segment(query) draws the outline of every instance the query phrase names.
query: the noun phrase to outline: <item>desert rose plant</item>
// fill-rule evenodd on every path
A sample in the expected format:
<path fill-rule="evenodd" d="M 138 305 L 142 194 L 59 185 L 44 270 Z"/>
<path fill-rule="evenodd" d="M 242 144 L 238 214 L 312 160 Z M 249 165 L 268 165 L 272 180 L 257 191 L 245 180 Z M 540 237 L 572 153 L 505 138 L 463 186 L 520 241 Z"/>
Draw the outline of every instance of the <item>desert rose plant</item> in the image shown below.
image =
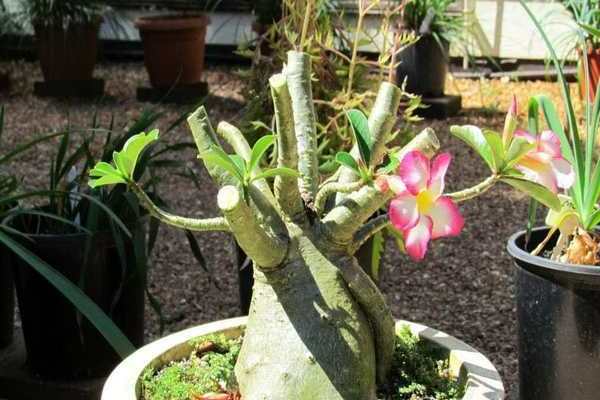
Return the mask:
<path fill-rule="evenodd" d="M 199 108 L 188 120 L 199 154 L 219 190 L 217 200 L 222 216 L 199 220 L 172 215 L 156 206 L 132 178 L 136 161 L 146 145 L 157 139 L 157 131 L 133 137 L 114 157 L 114 164 L 100 163 L 92 172 L 91 186 L 122 183 L 127 185 L 154 216 L 169 224 L 191 230 L 231 232 L 255 265 L 255 287 L 242 349 L 234 371 L 243 399 L 375 399 L 376 382 L 385 382 L 394 351 L 394 320 L 381 292 L 354 257 L 354 252 L 375 233 L 392 224 L 404 240 L 407 252 L 415 261 L 423 258 L 430 240 L 459 234 L 464 223 L 456 203 L 479 195 L 500 181 L 513 185 L 550 207 L 559 208 L 561 203 L 552 191 L 533 181 L 515 166 L 527 156 L 533 157 L 535 146 L 516 134 L 503 145 L 501 134 L 485 134 L 474 127 L 454 127 L 454 133 L 476 148 L 492 168 L 492 175 L 476 186 L 454 193 L 444 194 L 444 180 L 451 158 L 449 154 L 435 155 L 440 145 L 432 130 L 426 129 L 398 152 L 389 153 L 386 147 L 395 124 L 402 90 L 389 82 L 383 82 L 368 117 L 358 110 L 347 110 L 356 143 L 351 153 L 338 152 L 339 171 L 327 178 L 318 175 L 316 133 L 309 54 L 290 50 L 285 70 L 269 79 L 275 111 L 277 132 L 260 140 L 251 149 L 240 130 L 222 121 L 214 131 L 204 108 Z M 260 161 L 272 145 L 277 145 L 277 168 L 261 171 Z M 217 134 L 233 148 L 235 154 L 226 154 L 218 142 Z M 514 116 L 509 112 L 507 132 L 515 129 Z M 386 208 L 388 213 L 370 218 L 380 210 Z"/>

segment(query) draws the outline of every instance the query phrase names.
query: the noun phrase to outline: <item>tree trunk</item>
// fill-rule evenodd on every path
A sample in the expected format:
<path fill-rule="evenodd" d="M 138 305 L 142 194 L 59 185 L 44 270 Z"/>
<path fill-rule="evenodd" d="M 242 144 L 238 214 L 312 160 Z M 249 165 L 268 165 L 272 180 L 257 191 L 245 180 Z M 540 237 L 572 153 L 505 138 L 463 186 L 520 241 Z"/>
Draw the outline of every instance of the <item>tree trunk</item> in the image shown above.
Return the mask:
<path fill-rule="evenodd" d="M 374 336 L 367 316 L 350 292 L 342 276 L 338 262 L 343 263 L 344 256 L 327 256 L 319 247 L 319 243 L 308 234 L 300 233 L 292 242 L 288 256 L 281 268 L 271 271 L 262 271 L 256 268 L 254 292 L 245 337 L 236 367 L 236 375 L 244 400 L 304 400 L 370 400 L 375 399 L 376 377 L 376 356 Z"/>

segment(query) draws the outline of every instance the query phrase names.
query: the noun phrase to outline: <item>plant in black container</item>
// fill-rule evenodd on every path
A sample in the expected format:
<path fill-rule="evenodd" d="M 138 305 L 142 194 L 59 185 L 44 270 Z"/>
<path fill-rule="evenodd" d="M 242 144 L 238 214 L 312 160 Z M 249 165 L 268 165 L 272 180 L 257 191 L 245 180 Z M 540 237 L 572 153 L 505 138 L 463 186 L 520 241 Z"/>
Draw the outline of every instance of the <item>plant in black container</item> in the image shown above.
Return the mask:
<path fill-rule="evenodd" d="M 399 56 L 399 65 L 397 69 L 397 82 L 401 83 L 407 78 L 406 90 L 411 93 L 425 96 L 436 97 L 443 95 L 448 67 L 449 53 L 449 44 L 464 41 L 464 25 L 462 16 L 448 13 L 448 9 L 455 2 L 451 0 L 412 0 L 407 3 L 404 9 L 402 18 L 401 29 L 415 34 L 419 36 L 418 41 L 401 52 Z"/>
<path fill-rule="evenodd" d="M 585 102 L 582 116 L 576 115 L 569 88 L 562 71 L 562 65 L 543 29 L 528 7 L 521 2 L 544 38 L 559 77 L 566 117 L 565 125 L 551 100 L 542 94 L 529 99 L 527 131 L 516 129 L 515 109 L 507 118 L 505 144 L 511 136 L 524 139 L 535 147 L 535 153 L 521 161 L 520 169 L 527 175 L 559 193 L 560 202 L 548 212 L 545 228 L 531 229 L 535 221 L 537 203 L 531 202 L 529 228 L 512 236 L 508 243 L 508 250 L 515 262 L 518 329 L 519 333 L 519 358 L 520 398 L 530 400 L 597 399 L 600 387 L 600 243 L 598 228 L 600 221 L 600 164 L 596 156 L 596 144 L 600 122 L 600 97 L 596 91 L 595 103 Z M 544 116 L 546 128 L 540 120 L 540 114 Z M 567 168 L 569 162 L 574 169 Z"/>
<path fill-rule="evenodd" d="M 101 308 L 136 346 L 143 344 L 144 332 L 144 308 L 148 259 L 158 230 L 158 222 L 147 217 L 132 194 L 121 188 L 88 190 L 86 184 L 88 171 L 97 161 L 111 161 L 115 148 L 137 146 L 129 137 L 141 132 L 157 119 L 158 113 L 145 113 L 130 129 L 119 135 L 113 135 L 112 127 L 101 129 L 95 125 L 89 134 L 77 135 L 78 145 L 72 146 L 74 132 L 63 133 L 56 157 L 52 162 L 49 190 L 28 193 L 22 197 L 43 199 L 39 207 L 32 209 L 15 209 L 4 219 L 17 233 L 20 244 L 49 264 L 77 286 Z M 81 318 L 79 312 L 53 287 L 44 279 L 24 265 L 24 261 L 16 259 L 15 264 L 18 300 L 22 316 L 23 329 L 30 368 L 43 376 L 53 378 L 83 378 L 104 376 L 118 361 L 119 355 L 93 326 Z M 135 167 L 137 176 L 151 176 L 146 186 L 151 197 L 158 201 L 156 169 L 173 146 L 158 144 L 145 153 Z M 104 143 L 97 153 L 99 139 Z M 180 148 L 185 145 L 180 143 L 174 147 Z"/>

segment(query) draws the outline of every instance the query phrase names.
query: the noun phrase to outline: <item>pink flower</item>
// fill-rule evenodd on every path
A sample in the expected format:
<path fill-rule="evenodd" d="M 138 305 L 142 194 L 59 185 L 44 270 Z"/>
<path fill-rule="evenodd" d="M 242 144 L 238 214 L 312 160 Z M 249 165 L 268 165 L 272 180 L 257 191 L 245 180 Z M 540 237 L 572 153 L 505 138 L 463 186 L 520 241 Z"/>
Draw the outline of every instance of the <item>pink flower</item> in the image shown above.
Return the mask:
<path fill-rule="evenodd" d="M 548 130 L 544 131 L 536 137 L 525 131 L 521 130 L 517 130 L 513 136 L 523 138 L 530 143 L 535 143 L 536 147 L 522 157 L 515 166 L 520 171 L 524 174 L 526 178 L 542 185 L 546 187 L 553 192 L 557 193 L 559 188 L 563 189 L 567 189 L 574 183 L 575 175 L 573 168 L 568 161 L 564 159 L 561 153 L 561 147 L 559 137 L 553 132 Z"/>
<path fill-rule="evenodd" d="M 451 160 L 450 154 L 446 153 L 441 154 L 431 161 L 419 151 L 411 151 L 403 158 L 399 166 L 397 175 L 388 177 L 388 187 L 398 195 L 389 203 L 389 217 L 393 226 L 402 232 L 408 254 L 414 261 L 421 261 L 424 257 L 430 240 L 459 234 L 464 226 L 464 221 L 455 203 L 448 197 L 443 195 L 445 175 Z"/>

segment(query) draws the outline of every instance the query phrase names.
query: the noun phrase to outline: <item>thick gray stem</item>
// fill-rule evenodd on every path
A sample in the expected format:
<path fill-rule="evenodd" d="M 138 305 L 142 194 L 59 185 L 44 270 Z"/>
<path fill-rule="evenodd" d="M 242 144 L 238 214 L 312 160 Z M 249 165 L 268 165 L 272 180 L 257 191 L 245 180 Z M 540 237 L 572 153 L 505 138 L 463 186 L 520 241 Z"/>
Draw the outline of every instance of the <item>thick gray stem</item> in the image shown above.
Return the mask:
<path fill-rule="evenodd" d="M 215 146 L 220 146 L 216 135 L 208 117 L 205 109 L 202 105 L 193 113 L 188 117 L 187 121 L 190 128 L 199 153 L 199 158 L 201 158 L 204 153 Z M 223 186 L 236 183 L 234 179 L 225 169 L 213 164 L 209 165 L 204 164 L 209 174 L 218 186 Z"/>
<path fill-rule="evenodd" d="M 278 167 L 285 167 L 298 170 L 298 157 L 297 142 L 295 134 L 294 121 L 291 99 L 285 75 L 281 74 L 277 74 L 269 79 L 274 107 L 274 112 L 277 130 L 278 160 Z M 297 220 L 304 216 L 304 209 L 300 195 L 297 178 L 286 176 L 276 176 L 274 183 L 275 196 L 282 210 L 285 214 L 289 215 L 292 220 Z"/>
<path fill-rule="evenodd" d="M 318 182 L 318 168 L 316 122 L 312 93 L 311 74 L 311 62 L 309 54 L 293 51 L 289 51 L 288 56 L 288 62 L 285 73 L 291 98 L 298 152 L 298 170 L 301 176 L 299 181 L 300 193 L 306 204 L 311 206 L 316 194 Z"/>
<path fill-rule="evenodd" d="M 282 262 L 286 256 L 288 245 L 288 241 L 284 238 L 273 235 L 270 231 L 264 228 L 257 220 L 252 210 L 244 201 L 238 189 L 234 186 L 225 186 L 218 192 L 218 205 L 225 217 L 239 245 L 250 258 L 260 267 L 266 269 L 270 269 L 278 267 Z"/>

